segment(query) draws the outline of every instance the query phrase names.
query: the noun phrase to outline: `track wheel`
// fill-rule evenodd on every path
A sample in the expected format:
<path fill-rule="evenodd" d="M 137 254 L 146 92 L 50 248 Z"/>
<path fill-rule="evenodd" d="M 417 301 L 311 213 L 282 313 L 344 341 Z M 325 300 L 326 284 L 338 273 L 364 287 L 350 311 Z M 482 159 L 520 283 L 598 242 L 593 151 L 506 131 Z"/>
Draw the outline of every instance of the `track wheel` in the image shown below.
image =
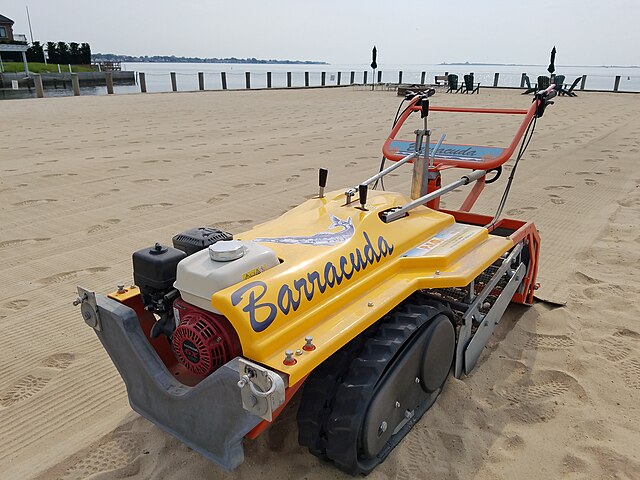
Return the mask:
<path fill-rule="evenodd" d="M 342 382 L 338 384 L 331 402 L 331 411 L 327 415 L 324 445 L 327 458 L 331 460 L 341 469 L 350 474 L 368 473 L 384 459 L 428 409 L 438 396 L 451 368 L 455 347 L 455 331 L 450 319 L 439 307 L 411 304 L 405 304 L 381 322 L 375 335 L 365 340 L 361 351 L 351 362 Z"/>

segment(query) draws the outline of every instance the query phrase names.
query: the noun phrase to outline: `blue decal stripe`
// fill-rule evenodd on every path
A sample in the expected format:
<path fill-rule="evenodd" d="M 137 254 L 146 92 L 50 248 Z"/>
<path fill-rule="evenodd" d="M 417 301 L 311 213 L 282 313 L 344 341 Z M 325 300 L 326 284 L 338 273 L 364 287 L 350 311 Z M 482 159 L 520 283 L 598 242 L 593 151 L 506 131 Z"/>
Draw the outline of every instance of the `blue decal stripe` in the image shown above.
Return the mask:
<path fill-rule="evenodd" d="M 468 145 L 450 144 L 442 144 L 436 155 L 437 158 L 459 160 L 468 160 L 477 161 L 494 158 L 498 157 L 505 149 L 498 147 Z M 404 140 L 393 140 L 390 144 L 390 149 L 397 152 L 400 155 L 408 155 L 415 152 L 415 142 Z M 430 143 L 430 149 L 434 149 L 437 143 Z M 424 153 L 424 146 L 420 153 Z"/>

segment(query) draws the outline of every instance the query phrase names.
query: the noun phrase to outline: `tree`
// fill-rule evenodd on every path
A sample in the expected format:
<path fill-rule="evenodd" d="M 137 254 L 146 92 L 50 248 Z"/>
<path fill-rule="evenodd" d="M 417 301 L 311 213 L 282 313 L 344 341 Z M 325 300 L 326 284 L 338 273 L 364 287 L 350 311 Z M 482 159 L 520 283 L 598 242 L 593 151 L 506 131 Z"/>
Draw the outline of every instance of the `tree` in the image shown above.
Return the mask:
<path fill-rule="evenodd" d="M 44 62 L 44 55 L 43 46 L 38 41 L 34 41 L 31 47 L 27 50 L 26 54 L 28 62 Z"/>
<path fill-rule="evenodd" d="M 71 63 L 70 58 L 69 47 L 66 42 L 58 42 L 56 51 L 58 55 L 58 60 L 56 63 L 66 64 Z"/>
<path fill-rule="evenodd" d="M 82 43 L 80 46 L 80 56 L 81 60 L 80 63 L 86 65 L 90 65 L 91 63 L 91 49 L 89 44 L 87 43 Z"/>
<path fill-rule="evenodd" d="M 66 63 L 70 63 L 76 65 L 82 63 L 81 61 L 79 48 L 79 44 L 75 42 L 71 42 L 69 45 L 69 61 Z"/>
<path fill-rule="evenodd" d="M 59 63 L 59 58 L 57 48 L 57 46 L 55 42 L 47 42 L 47 47 L 48 61 L 51 63 Z"/>

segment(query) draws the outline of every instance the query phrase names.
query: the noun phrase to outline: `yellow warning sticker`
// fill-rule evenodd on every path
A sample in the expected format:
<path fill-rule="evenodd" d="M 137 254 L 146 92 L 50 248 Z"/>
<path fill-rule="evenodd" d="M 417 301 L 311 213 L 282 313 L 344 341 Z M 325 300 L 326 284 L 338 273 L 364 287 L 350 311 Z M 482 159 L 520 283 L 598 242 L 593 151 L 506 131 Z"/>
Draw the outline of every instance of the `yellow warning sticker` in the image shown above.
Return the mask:
<path fill-rule="evenodd" d="M 455 224 L 440 232 L 422 244 L 408 252 L 404 255 L 410 257 L 424 256 L 431 254 L 447 255 L 456 248 L 467 240 L 476 235 L 482 231 L 482 227 L 478 227 L 469 225 Z"/>
<path fill-rule="evenodd" d="M 268 268 L 266 264 L 263 264 L 249 271 L 242 274 L 242 279 L 245 280 L 253 277 L 267 270 L 267 268 Z"/>

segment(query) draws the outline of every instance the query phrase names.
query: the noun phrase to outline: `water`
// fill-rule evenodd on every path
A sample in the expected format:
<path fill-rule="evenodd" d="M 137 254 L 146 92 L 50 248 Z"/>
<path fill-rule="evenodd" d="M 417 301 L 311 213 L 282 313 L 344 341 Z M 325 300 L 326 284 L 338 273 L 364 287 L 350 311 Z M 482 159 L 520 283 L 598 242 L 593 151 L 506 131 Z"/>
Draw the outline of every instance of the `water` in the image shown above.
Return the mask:
<path fill-rule="evenodd" d="M 305 72 L 309 72 L 309 82 L 311 86 L 321 86 L 321 73 L 326 71 L 326 85 L 337 85 L 339 72 L 342 85 L 351 83 L 351 71 L 355 72 L 354 83 L 363 83 L 365 70 L 367 73 L 367 82 L 371 82 L 372 72 L 368 64 L 330 65 L 227 64 L 183 63 L 122 63 L 123 70 L 145 72 L 148 92 L 171 92 L 170 72 L 176 72 L 178 91 L 198 90 L 198 72 L 204 72 L 206 90 L 222 89 L 221 72 L 226 72 L 227 85 L 228 89 L 245 89 L 245 72 L 251 72 L 251 88 L 266 88 L 266 72 L 272 72 L 272 88 L 287 87 L 287 72 L 291 72 L 291 82 L 293 87 L 305 85 Z M 521 73 L 527 73 L 533 84 L 539 75 L 548 75 L 545 65 L 510 66 L 472 65 L 406 65 L 381 65 L 382 83 L 398 83 L 399 71 L 403 72 L 402 83 L 420 83 L 422 71 L 426 71 L 426 83 L 435 83 L 434 77 L 448 72 L 458 74 L 461 79 L 464 74 L 474 72 L 476 81 L 488 86 L 493 85 L 494 73 L 500 73 L 498 86 L 520 86 Z M 567 76 L 565 82 L 571 84 L 575 78 L 587 74 L 585 89 L 613 91 L 616 76 L 621 75 L 619 90 L 640 92 L 640 68 L 623 68 L 588 66 L 583 67 L 558 65 L 555 73 Z M 12 92 L 0 90 L 0 98 L 26 98 L 35 96 L 34 92 Z M 81 87 L 81 95 L 97 95 L 106 94 L 106 87 Z M 114 93 L 136 93 L 140 91 L 138 85 L 123 86 L 115 85 Z M 71 89 L 45 89 L 45 96 L 63 96 L 72 95 Z"/>

